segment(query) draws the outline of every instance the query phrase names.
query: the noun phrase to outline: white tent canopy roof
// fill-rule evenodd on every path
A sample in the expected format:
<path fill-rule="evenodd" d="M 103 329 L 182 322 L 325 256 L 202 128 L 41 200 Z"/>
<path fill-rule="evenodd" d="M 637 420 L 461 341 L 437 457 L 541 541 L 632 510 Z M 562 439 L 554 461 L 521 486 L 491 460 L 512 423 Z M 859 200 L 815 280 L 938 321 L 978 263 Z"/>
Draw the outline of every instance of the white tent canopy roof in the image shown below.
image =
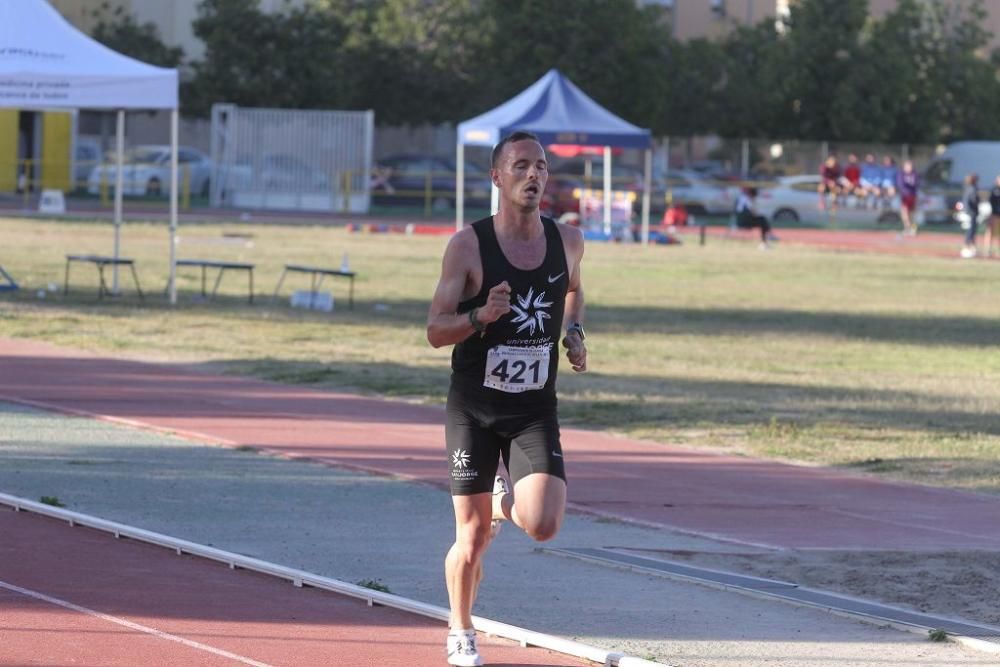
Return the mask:
<path fill-rule="evenodd" d="M 45 109 L 64 108 L 111 109 L 178 109 L 178 70 L 152 66 L 113 51 L 76 29 L 45 0 L 0 0 L 0 108 Z"/>

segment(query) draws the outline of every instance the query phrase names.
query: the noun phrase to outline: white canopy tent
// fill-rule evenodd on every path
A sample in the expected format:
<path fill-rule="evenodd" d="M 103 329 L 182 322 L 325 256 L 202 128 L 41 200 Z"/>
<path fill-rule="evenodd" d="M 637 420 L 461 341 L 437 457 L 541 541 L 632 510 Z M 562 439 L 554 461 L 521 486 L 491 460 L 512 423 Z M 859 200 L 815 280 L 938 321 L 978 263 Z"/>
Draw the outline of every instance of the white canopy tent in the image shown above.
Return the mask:
<path fill-rule="evenodd" d="M 45 0 L 0 0 L 0 107 L 35 110 L 86 109 L 117 110 L 117 160 L 114 217 L 115 238 L 114 257 L 119 255 L 122 212 L 124 134 L 124 115 L 126 110 L 171 109 L 170 244 L 170 303 L 176 303 L 175 273 L 176 269 L 178 104 L 178 70 L 155 67 L 115 52 L 82 33 L 67 21 Z M 114 289 L 118 288 L 116 267 Z"/>

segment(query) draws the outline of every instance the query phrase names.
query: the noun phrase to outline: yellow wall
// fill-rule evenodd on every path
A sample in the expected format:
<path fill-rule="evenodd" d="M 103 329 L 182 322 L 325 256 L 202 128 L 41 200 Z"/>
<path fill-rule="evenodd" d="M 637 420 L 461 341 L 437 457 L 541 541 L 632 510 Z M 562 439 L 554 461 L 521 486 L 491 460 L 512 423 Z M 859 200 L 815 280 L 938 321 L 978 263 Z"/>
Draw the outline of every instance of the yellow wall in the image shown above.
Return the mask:
<path fill-rule="evenodd" d="M 70 152 L 72 148 L 72 114 L 65 112 L 46 112 L 42 114 L 43 122 L 41 157 L 41 189 L 56 189 L 66 191 L 71 190 L 71 159 Z"/>
<path fill-rule="evenodd" d="M 0 192 L 12 192 L 16 191 L 17 175 L 18 138 L 19 116 L 18 110 L 6 110 L 0 109 Z"/>

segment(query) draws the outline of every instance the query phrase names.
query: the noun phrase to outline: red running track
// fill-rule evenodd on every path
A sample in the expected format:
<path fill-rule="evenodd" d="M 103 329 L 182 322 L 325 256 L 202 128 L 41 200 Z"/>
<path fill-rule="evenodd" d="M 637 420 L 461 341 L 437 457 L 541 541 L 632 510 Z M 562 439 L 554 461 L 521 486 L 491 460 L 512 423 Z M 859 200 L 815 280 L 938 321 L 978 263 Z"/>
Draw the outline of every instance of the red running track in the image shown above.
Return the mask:
<path fill-rule="evenodd" d="M 820 228 L 780 228 L 775 232 L 780 239 L 778 247 L 783 244 L 807 245 L 831 250 L 913 256 L 928 256 L 958 258 L 962 243 L 962 235 L 958 232 L 923 232 L 914 237 L 900 235 L 896 229 L 875 229 L 871 230 Z M 732 230 L 727 226 L 714 226 L 705 227 L 708 245 L 725 237 L 757 243 L 760 235 L 754 230 Z M 700 227 L 677 227 L 679 233 L 687 243 L 698 243 L 697 239 L 691 237 L 700 235 Z"/>
<path fill-rule="evenodd" d="M 747 543 L 779 547 L 930 550 L 963 549 L 1000 550 L 1000 497 L 881 480 L 872 476 L 723 455 L 574 429 L 562 430 L 570 479 L 569 500 L 575 509 Z M 251 446 L 286 455 L 442 485 L 447 478 L 442 409 L 191 371 L 177 366 L 98 357 L 37 342 L 0 339 L 0 400 L 13 399 L 48 408 L 109 417 L 186 434 L 205 440 L 233 446 Z"/>
<path fill-rule="evenodd" d="M 140 665 L 230 666 L 234 665 L 357 666 L 398 667 L 444 664 L 445 624 L 399 610 L 379 606 L 369 607 L 364 601 L 316 589 L 296 588 L 286 581 L 186 555 L 178 556 L 167 549 L 129 540 L 33 514 L 1 508 L 0 517 L 0 639 L 0 664 L 8 667 L 23 666 L 132 667 Z M 480 636 L 480 652 L 490 665 L 585 665 L 591 663 L 535 648 L 524 648 L 512 641 Z"/>

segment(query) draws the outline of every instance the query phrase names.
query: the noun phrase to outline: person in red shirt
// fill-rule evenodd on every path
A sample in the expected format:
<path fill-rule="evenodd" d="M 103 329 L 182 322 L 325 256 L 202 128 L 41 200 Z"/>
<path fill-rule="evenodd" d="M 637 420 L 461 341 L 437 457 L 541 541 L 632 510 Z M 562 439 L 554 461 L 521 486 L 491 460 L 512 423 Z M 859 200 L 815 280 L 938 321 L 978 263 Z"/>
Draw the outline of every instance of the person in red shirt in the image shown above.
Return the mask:
<path fill-rule="evenodd" d="M 826 159 L 820 168 L 820 183 L 818 187 L 819 199 L 819 208 L 822 210 L 827 208 L 829 198 L 832 208 L 836 208 L 836 200 L 840 193 L 841 189 L 840 183 L 842 175 L 840 166 L 835 155 L 831 154 Z"/>
<path fill-rule="evenodd" d="M 846 195 L 853 195 L 860 197 L 862 189 L 860 184 L 861 178 L 861 169 L 859 164 L 857 155 L 852 153 L 848 158 L 848 165 L 845 167 L 841 181 L 842 192 Z"/>

